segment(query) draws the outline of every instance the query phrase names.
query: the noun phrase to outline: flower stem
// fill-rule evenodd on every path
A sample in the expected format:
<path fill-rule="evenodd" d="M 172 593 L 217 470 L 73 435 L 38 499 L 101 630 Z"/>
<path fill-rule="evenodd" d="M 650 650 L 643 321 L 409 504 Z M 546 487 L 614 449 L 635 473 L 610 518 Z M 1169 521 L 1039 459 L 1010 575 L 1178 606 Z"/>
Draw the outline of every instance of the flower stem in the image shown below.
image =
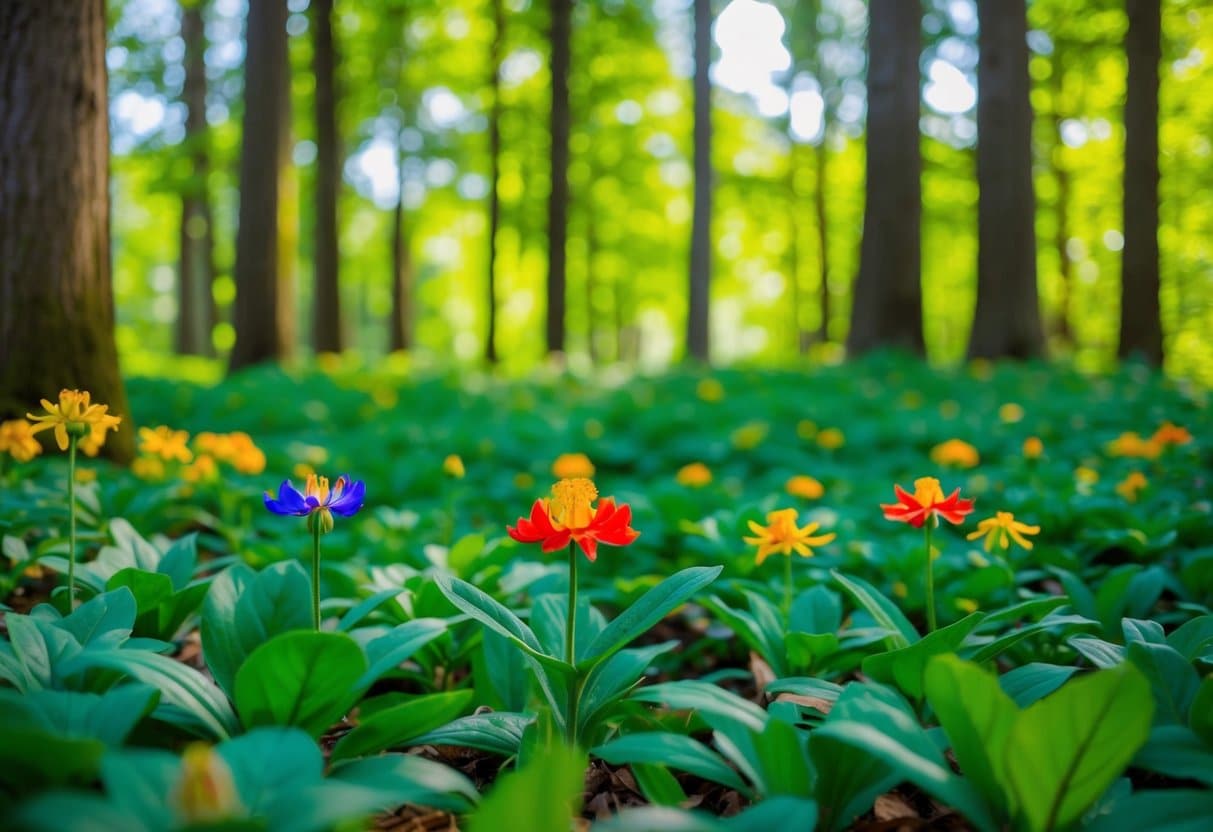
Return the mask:
<path fill-rule="evenodd" d="M 784 557 L 785 563 L 785 585 L 783 610 L 790 622 L 790 616 L 792 604 L 793 589 L 792 557 L 790 554 Z"/>
<path fill-rule="evenodd" d="M 575 644 L 577 597 L 577 552 L 576 545 L 570 541 L 568 552 L 569 562 L 569 576 L 568 605 L 566 621 L 565 662 L 571 666 L 575 666 Z M 583 679 L 580 673 L 574 671 L 573 677 L 568 680 L 568 699 L 565 715 L 565 731 L 568 744 L 575 747 L 578 742 L 579 700 Z"/>
<path fill-rule="evenodd" d="M 932 535 L 933 517 L 924 524 L 926 551 L 926 606 L 928 630 L 928 634 L 935 631 L 937 622 L 934 597 Z"/>
<path fill-rule="evenodd" d="M 313 525 L 312 588 L 312 606 L 314 630 L 319 632 L 321 623 L 320 608 L 320 589 L 319 585 L 320 573 L 320 545 L 321 525 L 318 519 Z"/>
<path fill-rule="evenodd" d="M 75 476 L 76 465 L 77 437 L 73 434 L 69 434 L 69 465 L 68 488 L 69 516 L 69 548 L 68 571 L 68 599 L 67 608 L 69 615 L 75 606 L 75 569 L 77 540 L 76 521 Z"/>

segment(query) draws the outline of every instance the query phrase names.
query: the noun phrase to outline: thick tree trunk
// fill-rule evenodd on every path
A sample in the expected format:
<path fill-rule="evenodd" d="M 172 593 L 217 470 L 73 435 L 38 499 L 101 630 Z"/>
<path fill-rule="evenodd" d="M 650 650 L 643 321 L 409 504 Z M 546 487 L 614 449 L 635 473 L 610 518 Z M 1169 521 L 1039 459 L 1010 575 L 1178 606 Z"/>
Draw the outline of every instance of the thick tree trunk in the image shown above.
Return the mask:
<path fill-rule="evenodd" d="M 337 124 L 338 93 L 335 76 L 338 57 L 333 34 L 333 0 L 313 0 L 315 101 L 317 155 L 314 254 L 313 340 L 315 352 L 340 352 L 344 347 L 339 284 L 338 198 L 341 182 L 341 150 Z"/>
<path fill-rule="evenodd" d="M 819 281 L 820 319 L 818 334 L 819 343 L 829 343 L 829 327 L 831 312 L 831 301 L 829 283 L 830 269 L 827 201 L 826 199 L 828 162 L 826 140 L 827 130 L 823 129 L 822 141 L 815 149 L 816 174 L 814 200 L 819 260 Z"/>
<path fill-rule="evenodd" d="M 183 191 L 179 249 L 179 307 L 176 334 L 176 350 L 182 354 L 213 356 L 212 332 L 217 319 L 212 289 L 214 275 L 212 210 L 209 192 L 210 160 L 209 131 L 206 119 L 207 86 L 205 56 L 207 45 L 203 15 L 204 0 L 184 0 L 181 12 L 181 35 L 185 48 L 184 65 L 185 73 L 182 98 L 186 107 L 185 142 L 192 168 L 190 178 Z"/>
<path fill-rule="evenodd" d="M 1052 69 L 1052 126 L 1053 150 L 1051 164 L 1057 188 L 1055 209 L 1056 217 L 1054 246 L 1057 252 L 1059 267 L 1059 296 L 1055 327 L 1056 335 L 1065 345 L 1072 346 L 1075 340 L 1070 321 L 1070 312 L 1074 281 L 1074 261 L 1068 250 L 1070 231 L 1070 209 L 1072 184 L 1070 172 L 1060 158 L 1064 143 L 1062 139 L 1062 127 L 1066 111 L 1062 104 L 1065 94 L 1065 65 L 1062 59 L 1060 45 L 1055 43 L 1054 62 Z"/>
<path fill-rule="evenodd" d="M 1032 175 L 1030 81 L 1028 71 L 1026 0 L 978 0 L 980 15 L 977 120 L 978 127 L 977 174 L 979 189 L 979 238 L 977 302 L 968 351 L 970 357 L 997 358 L 1027 358 L 1042 355 L 1044 346 L 1038 299 L 1035 224 L 1035 198 Z"/>
<path fill-rule="evenodd" d="M 135 431 L 118 366 L 112 297 L 108 181 L 109 142 L 105 53 L 106 15 L 104 0 L 6 0 L 0 4 L 0 194 L 0 416 L 18 416 L 37 409 L 40 398 L 55 399 L 60 388 L 83 388 L 124 419 L 121 428 L 106 442 L 106 454 L 123 462 L 133 457 Z"/>
<path fill-rule="evenodd" d="M 870 4 L 865 211 L 859 270 L 855 286 L 850 330 L 847 341 L 848 352 L 854 356 L 879 347 L 896 347 L 919 354 L 924 352 L 921 281 L 921 157 L 919 141 L 920 94 L 921 8 L 918 0 L 873 0 Z"/>
<path fill-rule="evenodd" d="M 288 128 L 284 115 L 289 111 L 283 99 L 287 86 L 288 63 L 286 26 L 287 10 L 284 0 L 261 0 L 250 4 L 247 23 L 245 70 L 245 93 L 240 170 L 240 199 L 236 251 L 235 278 L 237 289 L 233 315 L 236 339 L 230 358 L 230 370 L 236 369 L 285 357 L 287 342 L 282 319 L 281 276 L 279 222 L 279 183 Z"/>
<path fill-rule="evenodd" d="M 408 236 L 405 229 L 404 202 L 405 181 L 402 150 L 397 149 L 398 180 L 398 194 L 392 220 L 392 311 L 389 330 L 389 352 L 410 350 L 413 344 L 412 275 L 412 262 Z M 398 137 L 404 125 L 399 125 L 397 131 Z"/>
<path fill-rule="evenodd" d="M 1126 0 L 1129 23 L 1125 44 L 1128 61 L 1128 75 L 1125 111 L 1124 222 L 1120 332 L 1118 354 L 1122 359 L 1135 354 L 1156 365 L 1161 365 L 1164 351 L 1159 298 L 1160 280 L 1158 233 L 1159 211 L 1159 151 L 1158 128 L 1159 63 L 1161 59 L 1161 0 Z"/>
<path fill-rule="evenodd" d="M 570 155 L 569 144 L 571 121 L 569 90 L 569 78 L 571 59 L 571 30 L 572 0 L 551 0 L 551 108 L 550 123 L 551 145 L 550 192 L 548 206 L 548 255 L 546 341 L 548 354 L 564 352 L 567 282 L 567 254 L 566 250 L 569 201 L 568 168 Z"/>
<path fill-rule="evenodd" d="M 694 167 L 694 184 L 689 279 L 689 300 L 686 335 L 686 352 L 689 357 L 706 363 L 710 356 L 710 339 L 711 227 L 713 179 L 711 152 L 711 86 L 710 79 L 712 10 L 710 0 L 693 0 L 694 28 L 693 127 Z"/>
<path fill-rule="evenodd" d="M 500 224 L 500 200 L 498 191 L 500 179 L 501 133 L 502 101 L 501 64 L 504 56 L 505 38 L 505 19 L 504 0 L 492 0 L 494 31 L 490 49 L 490 88 L 492 97 L 488 128 L 489 136 L 490 174 L 488 213 L 489 217 L 486 289 L 487 315 L 484 360 L 490 365 L 495 365 L 499 359 L 496 346 L 497 334 L 497 240 Z"/>

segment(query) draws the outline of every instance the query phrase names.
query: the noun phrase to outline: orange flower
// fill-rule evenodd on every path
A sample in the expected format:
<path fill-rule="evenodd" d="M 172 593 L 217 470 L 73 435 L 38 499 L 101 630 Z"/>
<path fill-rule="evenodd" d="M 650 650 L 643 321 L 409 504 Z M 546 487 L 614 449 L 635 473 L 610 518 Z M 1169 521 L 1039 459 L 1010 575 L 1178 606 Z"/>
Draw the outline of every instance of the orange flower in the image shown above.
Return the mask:
<path fill-rule="evenodd" d="M 1022 451 L 1024 457 L 1033 460 L 1040 458 L 1043 454 L 1044 448 L 1042 440 L 1039 437 L 1031 436 L 1024 440 Z"/>
<path fill-rule="evenodd" d="M 1162 449 L 1161 445 L 1153 439 L 1145 439 L 1135 432 L 1128 431 L 1123 433 L 1115 440 L 1107 444 L 1106 449 L 1109 455 L 1123 457 L 1154 459 L 1158 457 Z"/>
<path fill-rule="evenodd" d="M 972 468 L 978 465 L 980 460 L 979 454 L 976 448 L 968 442 L 953 438 L 937 445 L 930 451 L 930 457 L 932 461 L 941 466 L 956 466 L 962 468 Z"/>
<path fill-rule="evenodd" d="M 922 527 L 928 518 L 942 517 L 950 523 L 957 524 L 963 522 L 964 517 L 973 511 L 973 500 L 959 497 L 959 487 L 945 498 L 939 480 L 932 477 L 922 477 L 914 481 L 915 492 L 911 494 L 902 489 L 900 485 L 893 486 L 899 502 L 892 504 L 881 504 L 886 519 L 898 522 L 905 522 L 917 528 Z"/>
<path fill-rule="evenodd" d="M 694 462 L 682 467 L 676 474 L 676 481 L 681 485 L 688 487 L 704 487 L 712 482 L 712 474 L 709 468 L 701 462 Z"/>
<path fill-rule="evenodd" d="M 820 499 L 824 494 L 824 487 L 818 480 L 813 477 L 805 475 L 798 475 L 790 478 L 785 485 L 786 492 L 792 496 L 810 500 Z"/>
<path fill-rule="evenodd" d="M 591 562 L 596 560 L 598 543 L 616 546 L 626 546 L 638 537 L 639 533 L 630 527 L 631 509 L 627 504 L 617 505 L 613 498 L 604 498 L 595 509 L 593 502 L 598 499 L 598 492 L 593 482 L 586 478 L 561 479 L 552 486 L 552 497 L 534 501 L 529 518 L 519 518 L 516 526 L 506 528 L 511 539 L 526 543 L 540 543 L 543 553 L 556 551 L 575 542 Z"/>
<path fill-rule="evenodd" d="M 31 424 L 23 419 L 0 422 L 0 452 L 6 452 L 19 462 L 25 462 L 30 460 L 41 453 L 42 448 L 39 442 L 34 437 Z"/>
<path fill-rule="evenodd" d="M 1184 427 L 1175 425 L 1168 420 L 1153 433 L 1150 441 L 1159 446 L 1186 444 L 1192 441 L 1191 433 Z"/>
<path fill-rule="evenodd" d="M 767 516 L 768 525 L 764 527 L 754 521 L 749 521 L 748 525 L 756 536 L 743 538 L 746 543 L 758 546 L 756 564 L 761 565 L 769 555 L 777 552 L 790 557 L 793 551 L 804 557 L 811 557 L 813 553 L 810 547 L 823 545 L 835 540 L 835 532 L 813 537 L 813 533 L 819 528 L 819 523 L 813 522 L 802 528 L 797 526 L 798 512 L 793 508 L 771 511 Z"/>
<path fill-rule="evenodd" d="M 1123 480 L 1115 486 L 1115 490 L 1128 502 L 1136 502 L 1140 491 L 1146 488 L 1149 484 L 1147 479 L 1140 471 L 1133 471 Z"/>
<path fill-rule="evenodd" d="M 845 436 L 841 430 L 837 428 L 827 428 L 817 433 L 816 438 L 817 444 L 822 448 L 828 450 L 835 450 L 841 447 L 845 444 Z"/>
<path fill-rule="evenodd" d="M 558 479 L 572 479 L 583 478 L 587 479 L 593 477 L 596 469 L 590 459 L 584 453 L 564 453 L 557 457 L 551 465 L 551 474 Z"/>

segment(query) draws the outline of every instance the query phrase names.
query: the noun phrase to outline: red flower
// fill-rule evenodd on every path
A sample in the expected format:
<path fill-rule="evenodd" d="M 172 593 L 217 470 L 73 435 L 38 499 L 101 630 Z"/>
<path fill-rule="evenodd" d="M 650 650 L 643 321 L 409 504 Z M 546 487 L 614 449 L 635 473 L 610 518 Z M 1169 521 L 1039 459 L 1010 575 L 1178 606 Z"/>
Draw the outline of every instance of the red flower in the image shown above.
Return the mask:
<path fill-rule="evenodd" d="M 554 552 L 575 542 L 591 562 L 596 560 L 598 543 L 619 546 L 628 545 L 640 535 L 630 527 L 631 509 L 625 504 L 617 506 L 613 498 L 604 498 L 595 509 L 592 504 L 599 497 L 596 488 L 590 480 L 581 478 L 559 480 L 552 488 L 552 498 L 535 500 L 529 518 L 519 518 L 516 526 L 506 528 L 510 537 L 520 542 L 529 543 L 539 542 L 543 552 Z"/>
<path fill-rule="evenodd" d="M 974 500 L 959 498 L 959 487 L 945 499 L 939 480 L 932 477 L 924 477 L 915 480 L 915 491 L 912 495 L 897 485 L 893 486 L 899 502 L 892 504 L 881 504 L 886 519 L 899 522 L 905 522 L 917 528 L 922 527 L 929 517 L 942 517 L 950 523 L 957 524 L 961 523 L 966 515 L 973 511 Z"/>

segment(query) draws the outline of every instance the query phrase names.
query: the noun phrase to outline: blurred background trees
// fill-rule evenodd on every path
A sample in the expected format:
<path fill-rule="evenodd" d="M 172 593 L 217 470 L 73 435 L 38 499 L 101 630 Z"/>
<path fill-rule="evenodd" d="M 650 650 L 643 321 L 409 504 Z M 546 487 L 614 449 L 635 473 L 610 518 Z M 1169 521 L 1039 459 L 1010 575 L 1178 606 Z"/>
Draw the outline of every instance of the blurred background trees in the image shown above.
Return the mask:
<path fill-rule="evenodd" d="M 689 356 L 768 363 L 821 360 L 894 343 L 944 362 L 975 356 L 1059 355 L 1093 370 L 1134 352 L 1179 374 L 1213 379 L 1213 287 L 1208 240 L 1213 239 L 1213 99 L 1213 15 L 1197 0 L 1039 0 L 1016 2 L 853 0 L 449 0 L 264 0 L 109 0 L 106 35 L 111 141 L 112 248 L 117 345 L 127 371 L 155 371 L 166 352 L 203 356 L 196 372 L 345 348 L 373 357 L 406 349 L 414 362 L 499 363 L 506 372 L 522 371 L 556 351 L 575 367 L 618 361 L 651 368 Z M 1 232 L 13 247 L 32 232 L 18 222 Z M 36 270 L 6 266 L 8 282 L 31 280 Z"/>

